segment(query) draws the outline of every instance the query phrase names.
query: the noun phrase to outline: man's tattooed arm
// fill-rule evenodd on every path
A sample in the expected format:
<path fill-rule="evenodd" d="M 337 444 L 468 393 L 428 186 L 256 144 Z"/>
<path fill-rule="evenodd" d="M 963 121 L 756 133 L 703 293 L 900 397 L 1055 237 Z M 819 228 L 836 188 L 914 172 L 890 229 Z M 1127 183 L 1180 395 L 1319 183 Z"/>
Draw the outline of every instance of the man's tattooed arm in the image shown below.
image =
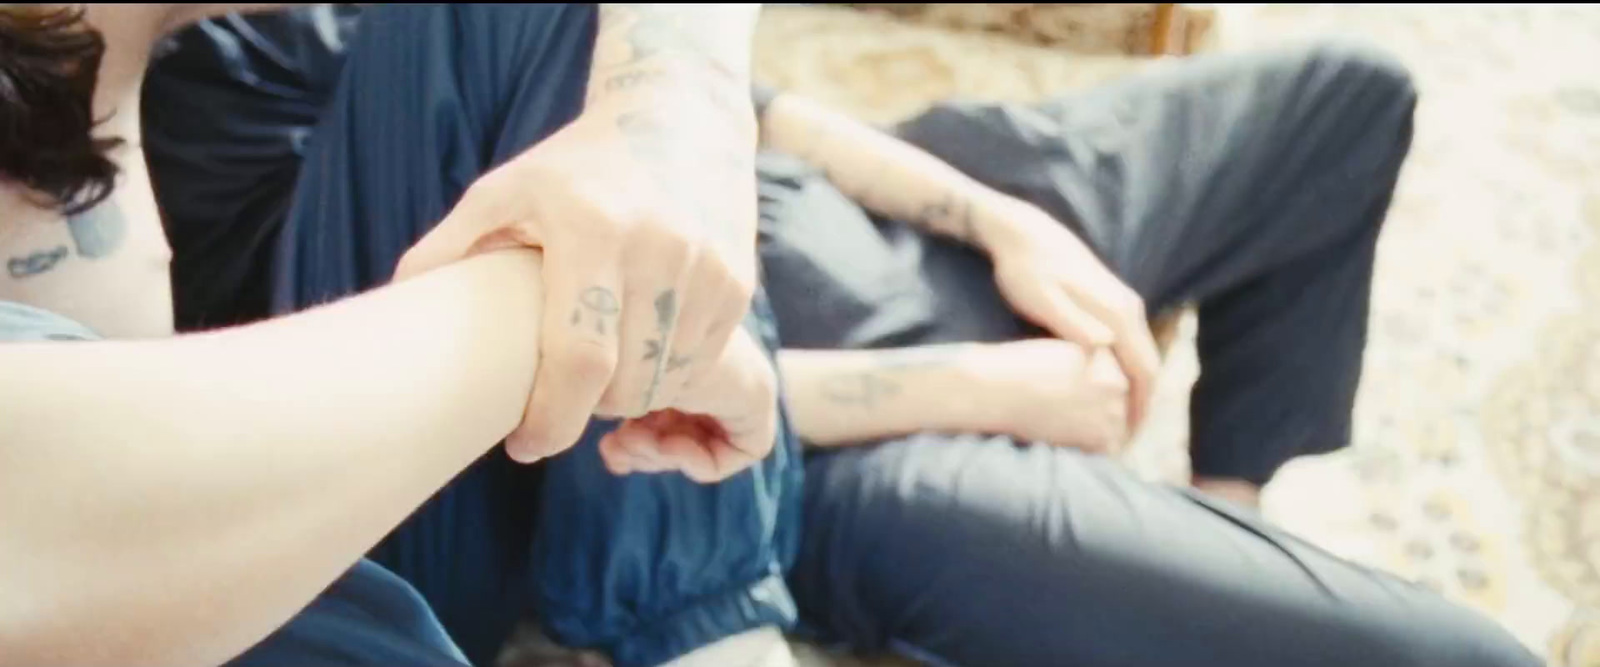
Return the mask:
<path fill-rule="evenodd" d="M 760 4 L 706 5 L 628 4 L 602 4 L 589 95 L 591 101 L 645 89 L 704 94 L 721 106 L 733 105 L 745 94 L 749 81 L 751 42 Z"/>
<path fill-rule="evenodd" d="M 974 346 L 962 344 L 886 350 L 780 351 L 778 359 L 785 393 L 797 432 L 810 444 L 821 446 L 846 445 L 927 430 L 979 430 L 982 423 L 969 378 L 977 371 L 968 358 Z"/>
<path fill-rule="evenodd" d="M 985 227 L 993 223 L 990 211 L 1004 208 L 990 205 L 1007 200 L 1006 196 L 979 183 L 930 154 L 879 129 L 792 93 L 774 96 L 761 119 L 761 143 L 767 147 L 795 156 L 824 171 L 833 184 L 863 207 L 882 216 L 903 221 L 982 249 L 985 245 Z"/>

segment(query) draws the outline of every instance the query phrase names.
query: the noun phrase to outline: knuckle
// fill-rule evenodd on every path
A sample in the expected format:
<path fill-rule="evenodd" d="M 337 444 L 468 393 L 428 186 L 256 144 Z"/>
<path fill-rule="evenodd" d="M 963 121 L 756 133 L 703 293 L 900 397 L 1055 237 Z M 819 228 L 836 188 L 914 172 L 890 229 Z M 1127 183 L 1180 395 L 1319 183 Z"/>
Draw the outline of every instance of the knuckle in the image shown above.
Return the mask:
<path fill-rule="evenodd" d="M 464 191 L 461 198 L 462 201 L 471 202 L 482 204 L 498 200 L 502 194 L 512 185 L 505 169 L 496 169 L 483 174 L 473 181 Z"/>
<path fill-rule="evenodd" d="M 571 346 L 562 356 L 560 363 L 566 372 L 579 380 L 600 381 L 609 379 L 615 371 L 618 361 L 617 351 L 613 347 L 597 344 L 584 343 Z"/>
<path fill-rule="evenodd" d="M 676 267 L 688 265 L 693 256 L 695 248 L 692 239 L 657 216 L 650 216 L 640 220 L 629 236 L 635 246 L 652 266 L 666 265 Z"/>
<path fill-rule="evenodd" d="M 1143 299 L 1135 292 L 1131 290 L 1123 289 L 1120 294 L 1117 301 L 1117 305 L 1121 313 L 1130 317 L 1136 317 L 1142 321 L 1145 316 L 1145 304 Z"/>

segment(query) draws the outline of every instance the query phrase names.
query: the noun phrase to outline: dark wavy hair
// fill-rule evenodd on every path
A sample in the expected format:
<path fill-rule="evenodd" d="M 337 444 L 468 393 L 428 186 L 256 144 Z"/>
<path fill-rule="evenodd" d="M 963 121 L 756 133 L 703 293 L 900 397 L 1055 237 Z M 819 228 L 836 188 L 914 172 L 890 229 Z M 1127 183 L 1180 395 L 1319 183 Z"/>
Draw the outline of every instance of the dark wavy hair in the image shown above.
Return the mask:
<path fill-rule="evenodd" d="M 102 34 L 86 25 L 82 8 L 9 4 L 0 6 L 0 179 L 21 185 L 49 200 L 47 204 L 74 214 L 96 205 L 111 193 L 118 170 L 106 153 L 122 143 L 118 138 L 95 138 L 92 133 L 98 122 L 93 116 L 92 101 L 105 44 Z"/>

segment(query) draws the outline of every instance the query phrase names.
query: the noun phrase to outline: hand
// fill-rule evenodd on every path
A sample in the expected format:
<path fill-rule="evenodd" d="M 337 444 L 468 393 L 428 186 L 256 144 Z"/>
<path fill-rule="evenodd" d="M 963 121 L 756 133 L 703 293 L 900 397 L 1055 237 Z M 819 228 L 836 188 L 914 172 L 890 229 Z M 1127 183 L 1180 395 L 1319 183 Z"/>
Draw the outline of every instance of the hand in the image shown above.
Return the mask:
<path fill-rule="evenodd" d="M 1056 339 L 1039 339 L 977 346 L 968 355 L 976 387 L 972 394 L 987 405 L 980 408 L 986 415 L 983 431 L 1008 434 L 1018 439 L 1072 447 L 1096 453 L 1115 454 L 1128 440 L 1126 412 L 1127 383 L 1114 358 L 1104 350 L 1087 350 L 1074 343 Z"/>
<path fill-rule="evenodd" d="M 507 451 L 519 461 L 531 461 L 564 450 L 576 441 L 591 416 L 635 418 L 662 408 L 676 407 L 685 386 L 716 371 L 712 369 L 746 312 L 756 281 L 753 111 L 747 128 L 700 88 L 665 86 L 646 103 L 635 96 L 625 108 L 594 102 L 570 125 L 475 182 L 448 216 L 401 259 L 396 278 L 409 276 L 473 254 L 515 244 L 543 248 L 546 308 L 541 330 L 541 362 L 523 422 L 507 441 Z"/>
<path fill-rule="evenodd" d="M 722 358 L 712 365 L 713 371 L 685 388 L 681 408 L 662 410 L 629 421 L 601 439 L 599 449 L 604 463 L 614 474 L 680 472 L 696 482 L 711 483 L 726 479 L 764 458 L 776 443 L 777 382 L 775 372 L 755 340 L 744 329 L 736 332 Z"/>
<path fill-rule="evenodd" d="M 997 286 L 1016 312 L 1059 337 L 1092 350 L 1107 346 L 1113 351 L 1127 382 L 1127 429 L 1134 432 L 1145 416 L 1161 359 L 1148 324 L 1142 298 L 1112 273 L 1080 239 L 1049 215 L 1027 203 L 1005 199 L 980 208 L 984 245 L 992 258 Z"/>

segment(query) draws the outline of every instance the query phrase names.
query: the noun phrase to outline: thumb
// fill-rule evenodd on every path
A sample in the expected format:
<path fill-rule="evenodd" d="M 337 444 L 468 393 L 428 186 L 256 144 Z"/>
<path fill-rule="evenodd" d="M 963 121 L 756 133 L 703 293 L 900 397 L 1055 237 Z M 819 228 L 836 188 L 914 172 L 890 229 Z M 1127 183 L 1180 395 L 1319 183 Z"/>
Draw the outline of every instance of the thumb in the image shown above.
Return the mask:
<path fill-rule="evenodd" d="M 475 185 L 468 190 L 444 219 L 412 246 L 399 260 L 393 277 L 395 281 L 403 280 L 478 253 L 514 245 L 522 245 L 509 230 L 502 229 L 506 214 L 505 207 L 495 203 L 497 199 L 481 185 Z"/>
<path fill-rule="evenodd" d="M 1080 306 L 1063 290 L 1053 285 L 1030 281 L 1025 288 L 1029 296 L 1018 310 L 1026 317 L 1047 330 L 1056 337 L 1073 342 L 1088 350 L 1109 345 L 1115 340 L 1113 331 L 1092 314 Z"/>

